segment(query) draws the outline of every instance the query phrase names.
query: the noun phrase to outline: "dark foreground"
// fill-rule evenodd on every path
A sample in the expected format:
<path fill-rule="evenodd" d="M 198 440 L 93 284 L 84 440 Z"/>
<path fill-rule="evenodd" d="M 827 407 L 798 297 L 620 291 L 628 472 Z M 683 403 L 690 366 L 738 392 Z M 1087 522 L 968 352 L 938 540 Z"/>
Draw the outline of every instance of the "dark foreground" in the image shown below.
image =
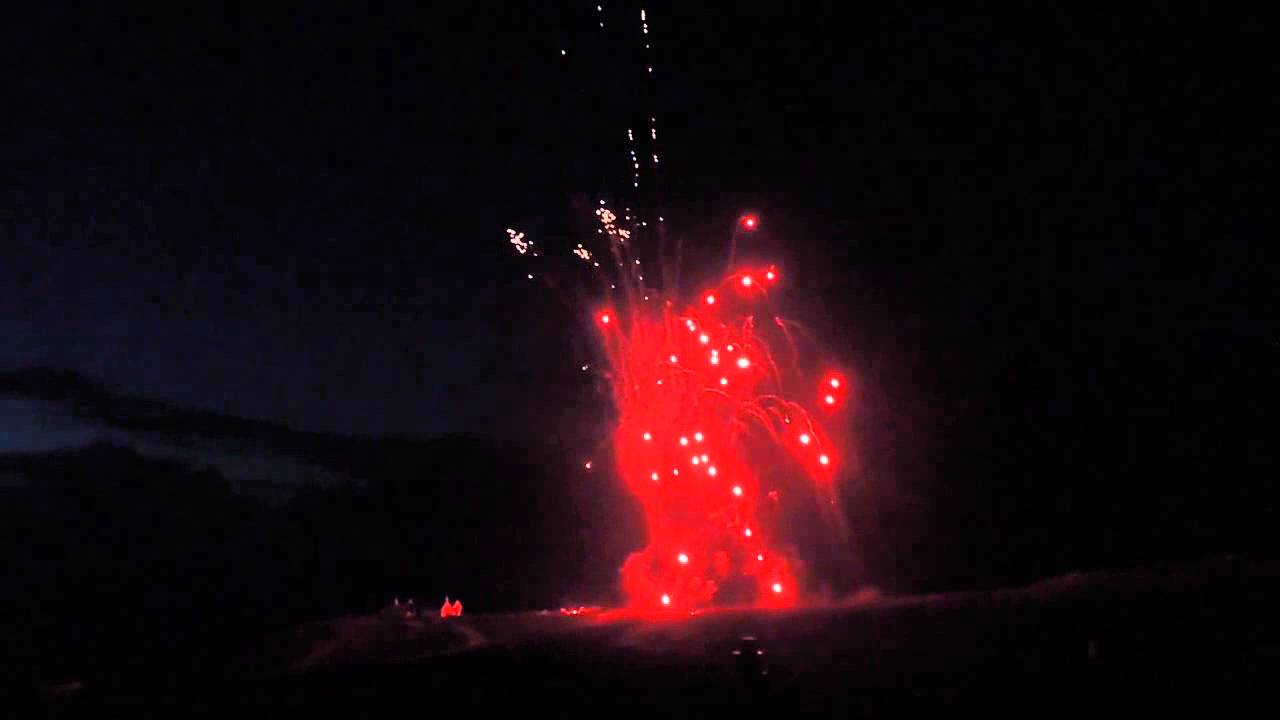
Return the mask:
<path fill-rule="evenodd" d="M 32 700 L 59 714 L 95 716 L 116 709 L 181 716 L 253 716 L 290 712 L 289 716 L 422 717 L 446 711 L 552 711 L 554 718 L 573 711 L 642 712 L 652 717 L 691 712 L 771 714 L 776 717 L 843 712 L 866 716 L 920 716 L 969 710 L 1003 715 L 1154 716 L 1158 713 L 1275 716 L 1280 635 L 1272 616 L 1280 587 L 1276 566 L 1221 559 L 1192 567 L 1135 573 L 1068 576 L 1022 589 L 891 599 L 867 599 L 786 612 L 722 611 L 690 617 L 638 617 L 617 612 L 566 618 L 557 612 L 415 620 L 397 619 L 390 614 L 311 625 L 227 666 L 103 686 L 44 688 Z"/>

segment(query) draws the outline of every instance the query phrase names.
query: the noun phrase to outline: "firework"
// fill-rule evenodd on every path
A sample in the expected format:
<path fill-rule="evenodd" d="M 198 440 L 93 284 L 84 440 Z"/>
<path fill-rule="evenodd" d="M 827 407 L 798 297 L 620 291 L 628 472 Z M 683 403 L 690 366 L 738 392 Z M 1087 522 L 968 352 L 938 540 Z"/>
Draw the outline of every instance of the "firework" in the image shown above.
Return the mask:
<path fill-rule="evenodd" d="M 779 489 L 802 481 L 824 491 L 832 491 L 839 467 L 835 448 L 804 404 L 788 399 L 805 378 L 776 362 L 770 346 L 786 340 L 780 321 L 756 324 L 755 315 L 766 310 L 769 290 L 780 278 L 775 267 L 734 274 L 679 312 L 671 301 L 654 310 L 645 304 L 602 310 L 595 317 L 607 360 L 609 385 L 618 416 L 613 442 L 618 474 L 644 506 L 649 544 L 626 560 L 622 572 L 623 587 L 631 606 L 656 609 L 695 608 L 719 602 L 779 606 L 795 604 L 801 592 L 796 560 L 787 548 L 787 530 L 778 503 Z M 826 399 L 844 394 L 846 384 L 835 374 L 808 386 Z"/>
<path fill-rule="evenodd" d="M 658 221 L 653 227 L 625 204 L 617 213 L 602 199 L 594 210 L 594 232 L 569 249 L 575 258 L 586 264 L 599 292 L 586 294 L 604 362 L 581 364 L 602 383 L 618 417 L 611 433 L 615 472 L 640 502 L 646 518 L 647 545 L 628 557 L 621 570 L 622 587 L 631 607 L 663 611 L 687 610 L 721 603 L 785 608 L 801 599 L 803 567 L 791 541 L 785 505 L 794 497 L 816 494 L 833 503 L 842 454 L 815 414 L 842 410 L 849 384 L 838 374 L 814 375 L 812 363 L 802 364 L 784 321 L 773 314 L 768 300 L 782 278 L 776 266 L 740 269 L 685 302 L 676 287 L 663 287 L 663 278 L 680 276 L 679 260 L 664 256 L 662 243 L 642 248 L 652 233 L 661 237 L 665 223 L 659 207 L 651 202 Z M 639 189 L 643 164 L 656 174 L 658 159 L 656 115 L 648 113 L 647 153 L 636 147 L 646 138 L 627 122 L 628 186 Z M 653 80 L 648 12 L 640 11 L 640 35 L 645 49 L 644 75 Z M 519 255 L 538 256 L 523 234 L 511 229 L 507 236 Z M 760 228 L 760 217 L 749 212 L 738 219 L 738 232 L 753 233 Z M 608 471 L 603 463 L 583 458 L 584 472 Z M 654 264 L 656 277 L 646 281 L 645 261 Z M 543 250 L 546 257 L 565 257 L 558 251 Z M 603 29 L 603 6 L 595 10 Z M 732 267 L 736 246 L 729 246 Z M 540 265 L 543 277 L 553 273 Z"/>

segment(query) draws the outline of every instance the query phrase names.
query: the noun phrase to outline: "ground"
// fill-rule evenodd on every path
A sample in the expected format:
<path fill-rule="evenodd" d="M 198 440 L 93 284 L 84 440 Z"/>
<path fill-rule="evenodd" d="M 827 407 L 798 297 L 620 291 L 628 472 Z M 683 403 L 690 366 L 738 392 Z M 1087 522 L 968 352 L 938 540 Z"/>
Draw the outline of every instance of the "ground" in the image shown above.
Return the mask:
<path fill-rule="evenodd" d="M 1027 587 L 999 591 L 904 597 L 865 597 L 787 611 L 724 610 L 689 616 L 640 615 L 616 610 L 569 616 L 558 611 L 411 619 L 384 614 L 310 624 L 275 642 L 243 670 L 184 688 L 82 688 L 56 699 L 60 704 L 101 711 L 104 705 L 139 701 L 220 715 L 264 709 L 373 716 L 453 710 L 609 710 L 824 713 L 836 711 L 913 716 L 966 708 L 1009 715 L 1086 713 L 1090 716 L 1197 710 L 1226 715 L 1258 715 L 1273 709 L 1280 634 L 1270 619 L 1280 581 L 1280 566 L 1229 559 L 1180 567 L 1066 576 Z M 743 660 L 758 648 L 760 664 Z"/>

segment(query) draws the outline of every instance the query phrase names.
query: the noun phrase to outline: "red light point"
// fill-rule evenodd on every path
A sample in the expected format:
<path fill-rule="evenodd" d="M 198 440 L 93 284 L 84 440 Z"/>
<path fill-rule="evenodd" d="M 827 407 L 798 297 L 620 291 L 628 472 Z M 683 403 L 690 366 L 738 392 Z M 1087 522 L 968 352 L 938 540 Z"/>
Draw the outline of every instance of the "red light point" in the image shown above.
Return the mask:
<path fill-rule="evenodd" d="M 819 463 L 825 466 L 829 464 L 830 460 L 828 456 L 824 454 L 819 456 Z"/>
<path fill-rule="evenodd" d="M 836 399 L 831 395 L 826 395 L 824 399 L 827 405 L 835 405 Z"/>
<path fill-rule="evenodd" d="M 758 218 L 752 214 L 748 214 L 740 217 L 740 226 L 747 231 L 754 231 L 758 225 Z"/>
<path fill-rule="evenodd" d="M 749 287 L 753 284 L 753 280 L 751 276 L 744 276 L 741 281 L 742 285 L 745 287 Z"/>
<path fill-rule="evenodd" d="M 772 585 L 772 589 L 775 594 L 779 594 L 783 591 L 783 586 L 779 583 L 775 583 Z"/>
<path fill-rule="evenodd" d="M 774 270 L 770 270 L 766 272 L 766 280 L 772 281 L 776 279 L 777 276 Z"/>
<path fill-rule="evenodd" d="M 840 379 L 832 377 L 829 381 L 830 386 L 834 389 L 838 389 L 841 386 Z"/>
<path fill-rule="evenodd" d="M 804 445 L 808 445 L 811 441 L 811 437 L 807 434 L 800 434 L 799 439 L 800 443 Z"/>
<path fill-rule="evenodd" d="M 661 597 L 661 602 L 664 606 L 666 605 L 670 605 L 671 600 L 669 595 L 663 594 Z"/>
<path fill-rule="evenodd" d="M 678 562 L 681 564 L 686 564 L 690 561 L 688 555 L 684 553 L 680 553 L 677 557 Z"/>
<path fill-rule="evenodd" d="M 714 294 L 709 294 L 705 296 L 705 302 L 709 305 L 715 305 L 716 299 Z"/>
<path fill-rule="evenodd" d="M 609 314 L 605 313 L 600 316 L 600 322 L 603 324 L 609 324 L 611 319 Z"/>

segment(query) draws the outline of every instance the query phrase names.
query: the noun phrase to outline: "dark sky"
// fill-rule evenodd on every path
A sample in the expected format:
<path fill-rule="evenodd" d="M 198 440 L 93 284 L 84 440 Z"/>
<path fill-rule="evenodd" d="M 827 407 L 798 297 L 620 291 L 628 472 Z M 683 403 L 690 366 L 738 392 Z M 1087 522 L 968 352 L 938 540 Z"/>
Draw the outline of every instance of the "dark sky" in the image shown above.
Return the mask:
<path fill-rule="evenodd" d="M 1259 80 L 1266 44 L 1253 17 L 1206 11 L 1201 17 L 1037 9 L 1020 16 L 917 9 L 841 14 L 808 6 L 716 9 L 698 2 L 647 5 L 658 63 L 652 92 L 642 84 L 633 40 L 639 5 L 606 6 L 610 35 L 599 34 L 593 3 L 472 6 L 447 10 L 322 2 L 291 10 L 61 8 L 34 11 L 6 24 L 3 59 L 16 103 L 4 122 L 4 254 L 0 273 L 0 366 L 50 365 L 80 371 L 134 394 L 317 430 L 347 433 L 555 432 L 589 400 L 573 374 L 584 348 L 569 339 L 572 316 L 528 284 L 504 239 L 513 224 L 535 236 L 563 237 L 574 198 L 627 190 L 624 128 L 654 107 L 663 144 L 663 196 L 690 240 L 713 247 L 741 207 L 760 208 L 767 227 L 760 240 L 792 268 L 792 304 L 871 385 L 866 449 L 897 469 L 943 463 L 957 474 L 954 501 L 966 507 L 1098 505 L 1117 475 L 1143 474 L 1126 501 L 1172 496 L 1182 523 L 1218 482 L 1231 498 L 1220 510 L 1270 506 L 1258 484 L 1271 404 L 1264 383 L 1279 354 L 1263 220 L 1272 214 L 1263 172 L 1275 140 L 1261 110 L 1270 88 Z"/>

